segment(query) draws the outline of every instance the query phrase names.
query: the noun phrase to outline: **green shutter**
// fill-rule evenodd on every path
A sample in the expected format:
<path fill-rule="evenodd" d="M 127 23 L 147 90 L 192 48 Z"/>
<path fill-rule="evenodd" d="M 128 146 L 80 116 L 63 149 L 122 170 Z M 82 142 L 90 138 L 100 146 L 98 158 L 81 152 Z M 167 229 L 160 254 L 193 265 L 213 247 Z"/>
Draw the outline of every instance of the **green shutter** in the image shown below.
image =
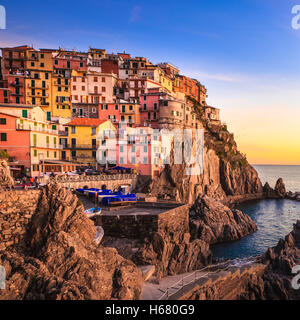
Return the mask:
<path fill-rule="evenodd" d="M 47 121 L 51 121 L 51 112 L 48 111 L 47 114 Z"/>
<path fill-rule="evenodd" d="M 27 110 L 22 110 L 22 116 L 23 118 L 27 118 Z"/>

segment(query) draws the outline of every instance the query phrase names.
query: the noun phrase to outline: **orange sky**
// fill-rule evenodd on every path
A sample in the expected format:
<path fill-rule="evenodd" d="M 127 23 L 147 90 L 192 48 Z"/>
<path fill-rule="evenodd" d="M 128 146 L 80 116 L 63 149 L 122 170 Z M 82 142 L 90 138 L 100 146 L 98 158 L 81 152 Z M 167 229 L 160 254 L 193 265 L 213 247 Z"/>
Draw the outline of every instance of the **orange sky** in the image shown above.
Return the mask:
<path fill-rule="evenodd" d="M 240 151 L 247 154 L 248 161 L 253 164 L 300 164 L 300 112 L 299 108 L 280 107 L 276 107 L 236 108 L 228 108 L 222 108 L 222 119 L 227 122 L 229 131 L 234 133 Z"/>

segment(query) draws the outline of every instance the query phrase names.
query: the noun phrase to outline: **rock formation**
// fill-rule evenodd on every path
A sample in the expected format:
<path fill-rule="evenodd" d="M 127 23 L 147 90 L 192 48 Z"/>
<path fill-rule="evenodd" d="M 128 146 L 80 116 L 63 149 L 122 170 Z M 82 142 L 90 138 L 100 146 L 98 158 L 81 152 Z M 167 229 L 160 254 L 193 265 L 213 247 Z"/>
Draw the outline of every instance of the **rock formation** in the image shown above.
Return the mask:
<path fill-rule="evenodd" d="M 171 148 L 170 165 L 166 165 L 160 176 L 154 179 L 149 189 L 153 195 L 162 198 L 172 198 L 176 200 L 191 204 L 196 200 L 199 194 L 205 194 L 219 200 L 224 200 L 227 196 L 231 196 L 262 193 L 262 184 L 255 169 L 248 163 L 245 157 L 237 150 L 237 146 L 233 136 L 223 127 L 210 125 L 203 121 L 205 132 L 204 161 L 204 167 L 203 174 L 199 175 L 186 175 L 186 169 L 189 167 L 184 163 L 180 165 L 174 163 L 174 148 Z"/>
<path fill-rule="evenodd" d="M 93 242 L 96 231 L 94 225 L 85 215 L 83 206 L 79 204 L 77 197 L 70 192 L 55 185 L 49 185 L 42 191 L 37 210 L 30 221 L 27 233 L 20 244 L 0 254 L 0 265 L 5 266 L 7 277 L 6 290 L 0 290 L 0 299 L 138 299 L 141 293 L 142 277 L 140 270 L 131 262 L 119 256 L 115 249 L 99 247 Z"/>
<path fill-rule="evenodd" d="M 174 275 L 188 272 L 199 269 L 211 263 L 212 261 L 212 255 L 208 243 L 202 240 L 198 240 L 190 241 L 191 236 L 189 233 L 181 234 L 155 233 L 151 239 L 148 239 L 135 255 L 132 258 L 135 263 L 139 265 L 155 265 L 157 270 L 157 278 L 161 278 L 168 275 Z"/>
<path fill-rule="evenodd" d="M 9 167 L 7 164 L 8 163 L 4 160 L 0 160 L 0 189 L 11 189 L 14 185 L 14 181 L 11 175 Z"/>
<path fill-rule="evenodd" d="M 277 182 L 275 187 L 275 191 L 280 198 L 285 198 L 286 196 L 286 190 L 285 185 L 282 178 L 279 178 Z"/>
<path fill-rule="evenodd" d="M 254 221 L 247 215 L 236 209 L 231 209 L 223 205 L 222 203 L 210 198 L 207 196 L 199 196 L 192 208 L 190 218 L 190 229 L 194 239 L 200 239 L 211 244 L 233 241 L 238 240 L 258 230 Z"/>
<path fill-rule="evenodd" d="M 268 249 L 267 253 L 264 256 L 264 261 L 267 266 L 262 278 L 264 283 L 264 299 L 273 300 L 300 300 L 300 289 L 298 290 L 293 289 L 292 284 L 292 279 L 297 275 L 292 273 L 292 268 L 300 264 L 300 220 L 294 226 L 293 231 L 285 237 L 285 240 L 281 239 L 278 243 L 276 247 Z"/>
<path fill-rule="evenodd" d="M 284 182 L 283 182 L 282 178 L 279 178 L 277 181 L 274 189 L 271 188 L 268 182 L 266 182 L 263 188 L 264 197 L 272 199 L 277 199 L 281 198 L 282 199 L 286 197 L 287 195 L 287 194 Z"/>

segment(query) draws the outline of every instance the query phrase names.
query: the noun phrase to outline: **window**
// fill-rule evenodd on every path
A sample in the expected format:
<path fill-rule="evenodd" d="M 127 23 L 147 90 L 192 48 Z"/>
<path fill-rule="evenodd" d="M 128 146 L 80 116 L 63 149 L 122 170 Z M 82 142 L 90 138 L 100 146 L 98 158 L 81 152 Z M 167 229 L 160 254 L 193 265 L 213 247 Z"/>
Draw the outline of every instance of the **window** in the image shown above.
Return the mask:
<path fill-rule="evenodd" d="M 40 67 L 44 68 L 42 67 L 44 67 L 44 63 L 40 63 Z"/>
<path fill-rule="evenodd" d="M 115 110 L 118 110 L 118 105 L 115 105 Z"/>
<path fill-rule="evenodd" d="M 144 99 L 145 102 L 147 98 L 145 94 Z"/>
<path fill-rule="evenodd" d="M 70 69 L 70 61 L 67 61 L 67 68 Z"/>
<path fill-rule="evenodd" d="M 144 111 L 145 110 L 147 109 L 147 105 L 145 103 L 143 107 L 144 107 Z"/>
<path fill-rule="evenodd" d="M 76 81 L 76 77 L 74 75 L 73 80 L 75 83 Z"/>
<path fill-rule="evenodd" d="M 57 126 L 56 125 L 52 125 L 52 130 L 57 130 Z"/>
<path fill-rule="evenodd" d="M 82 86 L 82 91 L 85 91 L 85 86 Z"/>
<path fill-rule="evenodd" d="M 131 152 L 135 152 L 136 151 L 135 146 L 132 146 L 131 148 Z"/>
<path fill-rule="evenodd" d="M 96 127 L 92 127 L 92 135 L 96 135 L 96 130 L 97 128 Z"/>
<path fill-rule="evenodd" d="M 144 153 L 147 153 L 148 151 L 148 146 L 144 146 Z"/>
<path fill-rule="evenodd" d="M 47 151 L 47 155 L 46 153 L 47 158 L 49 158 L 49 151 Z"/>
<path fill-rule="evenodd" d="M 76 86 L 73 86 L 73 90 L 76 91 Z"/>
<path fill-rule="evenodd" d="M 54 151 L 54 158 L 58 157 L 57 156 L 57 152 L 55 151 Z"/>
<path fill-rule="evenodd" d="M 1 137 L 0 135 L 1 141 L 7 141 L 7 133 L 1 133 Z"/>
<path fill-rule="evenodd" d="M 92 157 L 95 158 L 96 158 L 96 151 L 92 151 Z"/>
<path fill-rule="evenodd" d="M 73 126 L 71 128 L 71 133 L 74 134 L 76 133 L 76 128 L 77 127 Z"/>
<path fill-rule="evenodd" d="M 48 111 L 47 114 L 47 121 L 51 121 L 51 112 Z"/>
<path fill-rule="evenodd" d="M 143 164 L 148 164 L 148 159 L 149 158 L 145 157 L 143 159 Z"/>
<path fill-rule="evenodd" d="M 133 110 L 133 106 L 131 104 L 129 107 L 130 112 L 131 111 Z"/>
<path fill-rule="evenodd" d="M 73 158 L 76 157 L 76 151 L 72 151 L 71 154 Z"/>
<path fill-rule="evenodd" d="M 104 87 L 102 87 L 102 92 L 106 92 L 106 88 Z"/>
<path fill-rule="evenodd" d="M 154 110 L 157 110 L 157 103 L 154 103 Z"/>
<path fill-rule="evenodd" d="M 43 59 L 44 58 L 44 54 L 40 54 L 40 58 Z"/>
<path fill-rule="evenodd" d="M 124 151 L 124 146 L 120 146 L 120 153 L 123 153 Z"/>
<path fill-rule="evenodd" d="M 4 97 L 7 97 L 8 95 L 8 94 L 7 90 L 4 90 Z"/>
<path fill-rule="evenodd" d="M 58 60 L 55 60 L 54 63 L 56 65 L 58 65 Z"/>
<path fill-rule="evenodd" d="M 34 157 L 37 157 L 37 150 L 34 150 Z"/>
<path fill-rule="evenodd" d="M 0 118 L 0 123 L 1 125 L 5 125 L 6 123 L 6 118 Z"/>
<path fill-rule="evenodd" d="M 20 98 L 18 97 L 16 97 L 16 104 L 20 104 Z"/>
<path fill-rule="evenodd" d="M 27 118 L 28 115 L 27 110 L 22 110 L 22 116 L 23 118 Z"/>
<path fill-rule="evenodd" d="M 134 157 L 131 158 L 131 163 L 134 164 L 136 164 L 136 158 Z"/>
<path fill-rule="evenodd" d="M 80 67 L 82 68 L 83 67 L 83 63 L 80 63 Z"/>
<path fill-rule="evenodd" d="M 61 92 L 62 90 L 61 89 L 63 88 L 59 87 L 58 86 L 58 91 Z"/>
<path fill-rule="evenodd" d="M 33 62 L 31 62 L 31 67 L 34 67 L 35 63 Z"/>
<path fill-rule="evenodd" d="M 94 77 L 94 82 L 98 82 L 98 77 Z"/>
<path fill-rule="evenodd" d="M 105 77 L 102 77 L 102 82 L 105 83 Z"/>
<path fill-rule="evenodd" d="M 49 74 L 47 73 L 45 73 L 45 79 L 48 80 L 49 78 Z"/>

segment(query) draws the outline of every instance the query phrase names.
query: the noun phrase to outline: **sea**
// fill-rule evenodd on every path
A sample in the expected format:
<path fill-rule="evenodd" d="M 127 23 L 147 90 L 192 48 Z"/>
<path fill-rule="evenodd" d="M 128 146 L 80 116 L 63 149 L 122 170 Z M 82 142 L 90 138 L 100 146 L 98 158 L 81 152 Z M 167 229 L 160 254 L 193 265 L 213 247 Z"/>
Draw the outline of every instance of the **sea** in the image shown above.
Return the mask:
<path fill-rule="evenodd" d="M 255 200 L 240 204 L 237 208 L 250 216 L 256 223 L 258 227 L 258 231 L 238 241 L 212 246 L 213 253 L 216 257 L 230 259 L 243 258 L 255 256 L 263 254 L 268 248 L 276 245 L 280 239 L 285 237 L 288 233 L 292 231 L 293 225 L 298 220 L 300 220 L 300 202 L 289 200 L 275 200 Z M 263 184 L 267 181 L 273 189 L 278 178 L 282 178 L 285 184 L 287 191 L 300 192 L 300 166 L 266 165 L 254 165 Z"/>

